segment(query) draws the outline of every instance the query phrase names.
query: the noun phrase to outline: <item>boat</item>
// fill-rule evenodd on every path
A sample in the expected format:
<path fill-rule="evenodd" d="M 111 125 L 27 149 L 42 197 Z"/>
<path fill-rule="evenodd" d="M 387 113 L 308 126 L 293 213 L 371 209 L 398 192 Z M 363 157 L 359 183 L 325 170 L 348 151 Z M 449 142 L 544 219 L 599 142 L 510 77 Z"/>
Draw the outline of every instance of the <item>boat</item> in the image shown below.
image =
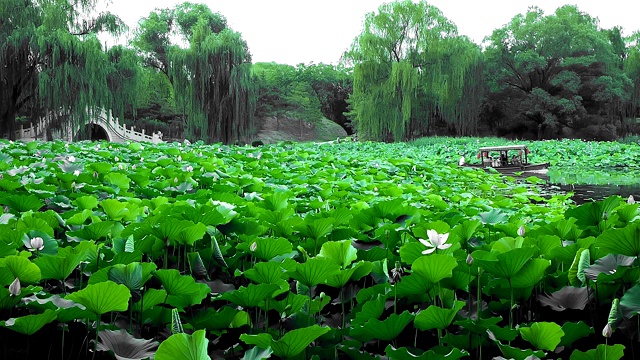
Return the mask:
<path fill-rule="evenodd" d="M 492 169 L 502 173 L 530 172 L 545 173 L 550 165 L 550 162 L 542 163 L 537 163 L 531 164 L 528 160 L 529 148 L 525 145 L 510 145 L 506 146 L 496 146 L 480 147 L 478 157 L 482 163 L 478 164 L 471 164 L 465 163 L 463 158 L 460 161 L 460 165 L 474 168 L 479 168 L 487 170 Z"/>

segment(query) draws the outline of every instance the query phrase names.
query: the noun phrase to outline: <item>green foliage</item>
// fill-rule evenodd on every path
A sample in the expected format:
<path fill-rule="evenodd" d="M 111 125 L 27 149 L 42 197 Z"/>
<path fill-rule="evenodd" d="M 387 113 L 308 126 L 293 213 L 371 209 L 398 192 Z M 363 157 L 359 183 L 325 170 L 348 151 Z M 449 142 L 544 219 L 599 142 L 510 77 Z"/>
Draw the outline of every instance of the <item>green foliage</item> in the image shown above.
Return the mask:
<path fill-rule="evenodd" d="M 352 121 L 356 126 L 359 136 L 373 140 L 399 141 L 426 135 L 437 114 L 443 117 L 445 122 L 455 128 L 458 135 L 474 133 L 482 94 L 482 54 L 479 48 L 465 37 L 458 36 L 456 26 L 445 18 L 441 11 L 424 1 L 417 3 L 406 0 L 381 5 L 376 13 L 366 14 L 363 31 L 353 42 L 351 49 L 344 55 L 354 66 L 353 94 L 350 99 Z"/>

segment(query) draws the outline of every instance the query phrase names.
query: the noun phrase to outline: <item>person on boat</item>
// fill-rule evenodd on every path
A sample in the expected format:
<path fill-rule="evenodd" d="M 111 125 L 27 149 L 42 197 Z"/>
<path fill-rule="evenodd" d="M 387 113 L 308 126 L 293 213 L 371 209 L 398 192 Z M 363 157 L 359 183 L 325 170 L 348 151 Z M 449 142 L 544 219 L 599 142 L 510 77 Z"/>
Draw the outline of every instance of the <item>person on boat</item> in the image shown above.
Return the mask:
<path fill-rule="evenodd" d="M 506 152 L 505 151 L 501 151 L 503 152 L 500 152 L 500 165 L 498 166 L 507 166 L 508 164 L 508 157 Z"/>

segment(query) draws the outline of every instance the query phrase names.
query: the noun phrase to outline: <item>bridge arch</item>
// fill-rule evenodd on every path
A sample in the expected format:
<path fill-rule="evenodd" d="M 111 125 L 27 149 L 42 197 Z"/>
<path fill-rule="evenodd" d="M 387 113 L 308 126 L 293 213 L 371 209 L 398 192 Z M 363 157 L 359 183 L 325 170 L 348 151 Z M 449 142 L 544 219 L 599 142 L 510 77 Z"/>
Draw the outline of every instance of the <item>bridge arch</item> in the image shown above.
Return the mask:
<path fill-rule="evenodd" d="M 98 141 L 101 140 L 109 141 L 109 142 L 113 140 L 109 133 L 108 129 L 97 121 L 92 120 L 88 123 L 82 126 L 76 131 L 75 140 L 79 141 L 84 140 Z"/>

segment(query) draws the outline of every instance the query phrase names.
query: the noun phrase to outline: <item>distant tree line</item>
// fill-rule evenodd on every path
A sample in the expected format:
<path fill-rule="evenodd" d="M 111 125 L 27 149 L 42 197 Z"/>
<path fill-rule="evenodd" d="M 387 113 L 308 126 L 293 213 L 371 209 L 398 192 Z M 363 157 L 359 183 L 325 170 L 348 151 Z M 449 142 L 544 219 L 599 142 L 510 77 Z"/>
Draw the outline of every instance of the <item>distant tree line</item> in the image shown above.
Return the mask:
<path fill-rule="evenodd" d="M 547 16 L 535 6 L 495 31 L 480 45 L 459 34 L 456 26 L 436 8 L 424 1 L 401 0 L 383 5 L 365 17 L 363 29 L 345 53 L 339 65 L 252 63 L 249 45 L 227 23 L 226 18 L 205 5 L 186 2 L 172 8 L 155 10 L 140 20 L 128 45 L 104 49 L 96 35 L 104 31 L 117 36 L 128 30 L 119 18 L 109 13 L 97 14 L 93 11 L 99 0 L 66 0 L 47 2 L 31 0 L 3 0 L 0 4 L 0 134 L 11 134 L 19 127 L 48 114 L 52 129 L 70 121 L 79 130 L 95 110 L 107 109 L 126 122 L 149 132 L 160 131 L 168 138 L 230 143 L 248 141 L 266 117 L 291 118 L 313 122 L 324 116 L 365 140 L 402 141 L 430 135 L 474 136 L 489 135 L 536 139 L 570 137 L 601 140 L 613 139 L 640 131 L 640 31 L 624 38 L 620 28 L 602 29 L 595 18 L 573 6 L 563 6 Z"/>

